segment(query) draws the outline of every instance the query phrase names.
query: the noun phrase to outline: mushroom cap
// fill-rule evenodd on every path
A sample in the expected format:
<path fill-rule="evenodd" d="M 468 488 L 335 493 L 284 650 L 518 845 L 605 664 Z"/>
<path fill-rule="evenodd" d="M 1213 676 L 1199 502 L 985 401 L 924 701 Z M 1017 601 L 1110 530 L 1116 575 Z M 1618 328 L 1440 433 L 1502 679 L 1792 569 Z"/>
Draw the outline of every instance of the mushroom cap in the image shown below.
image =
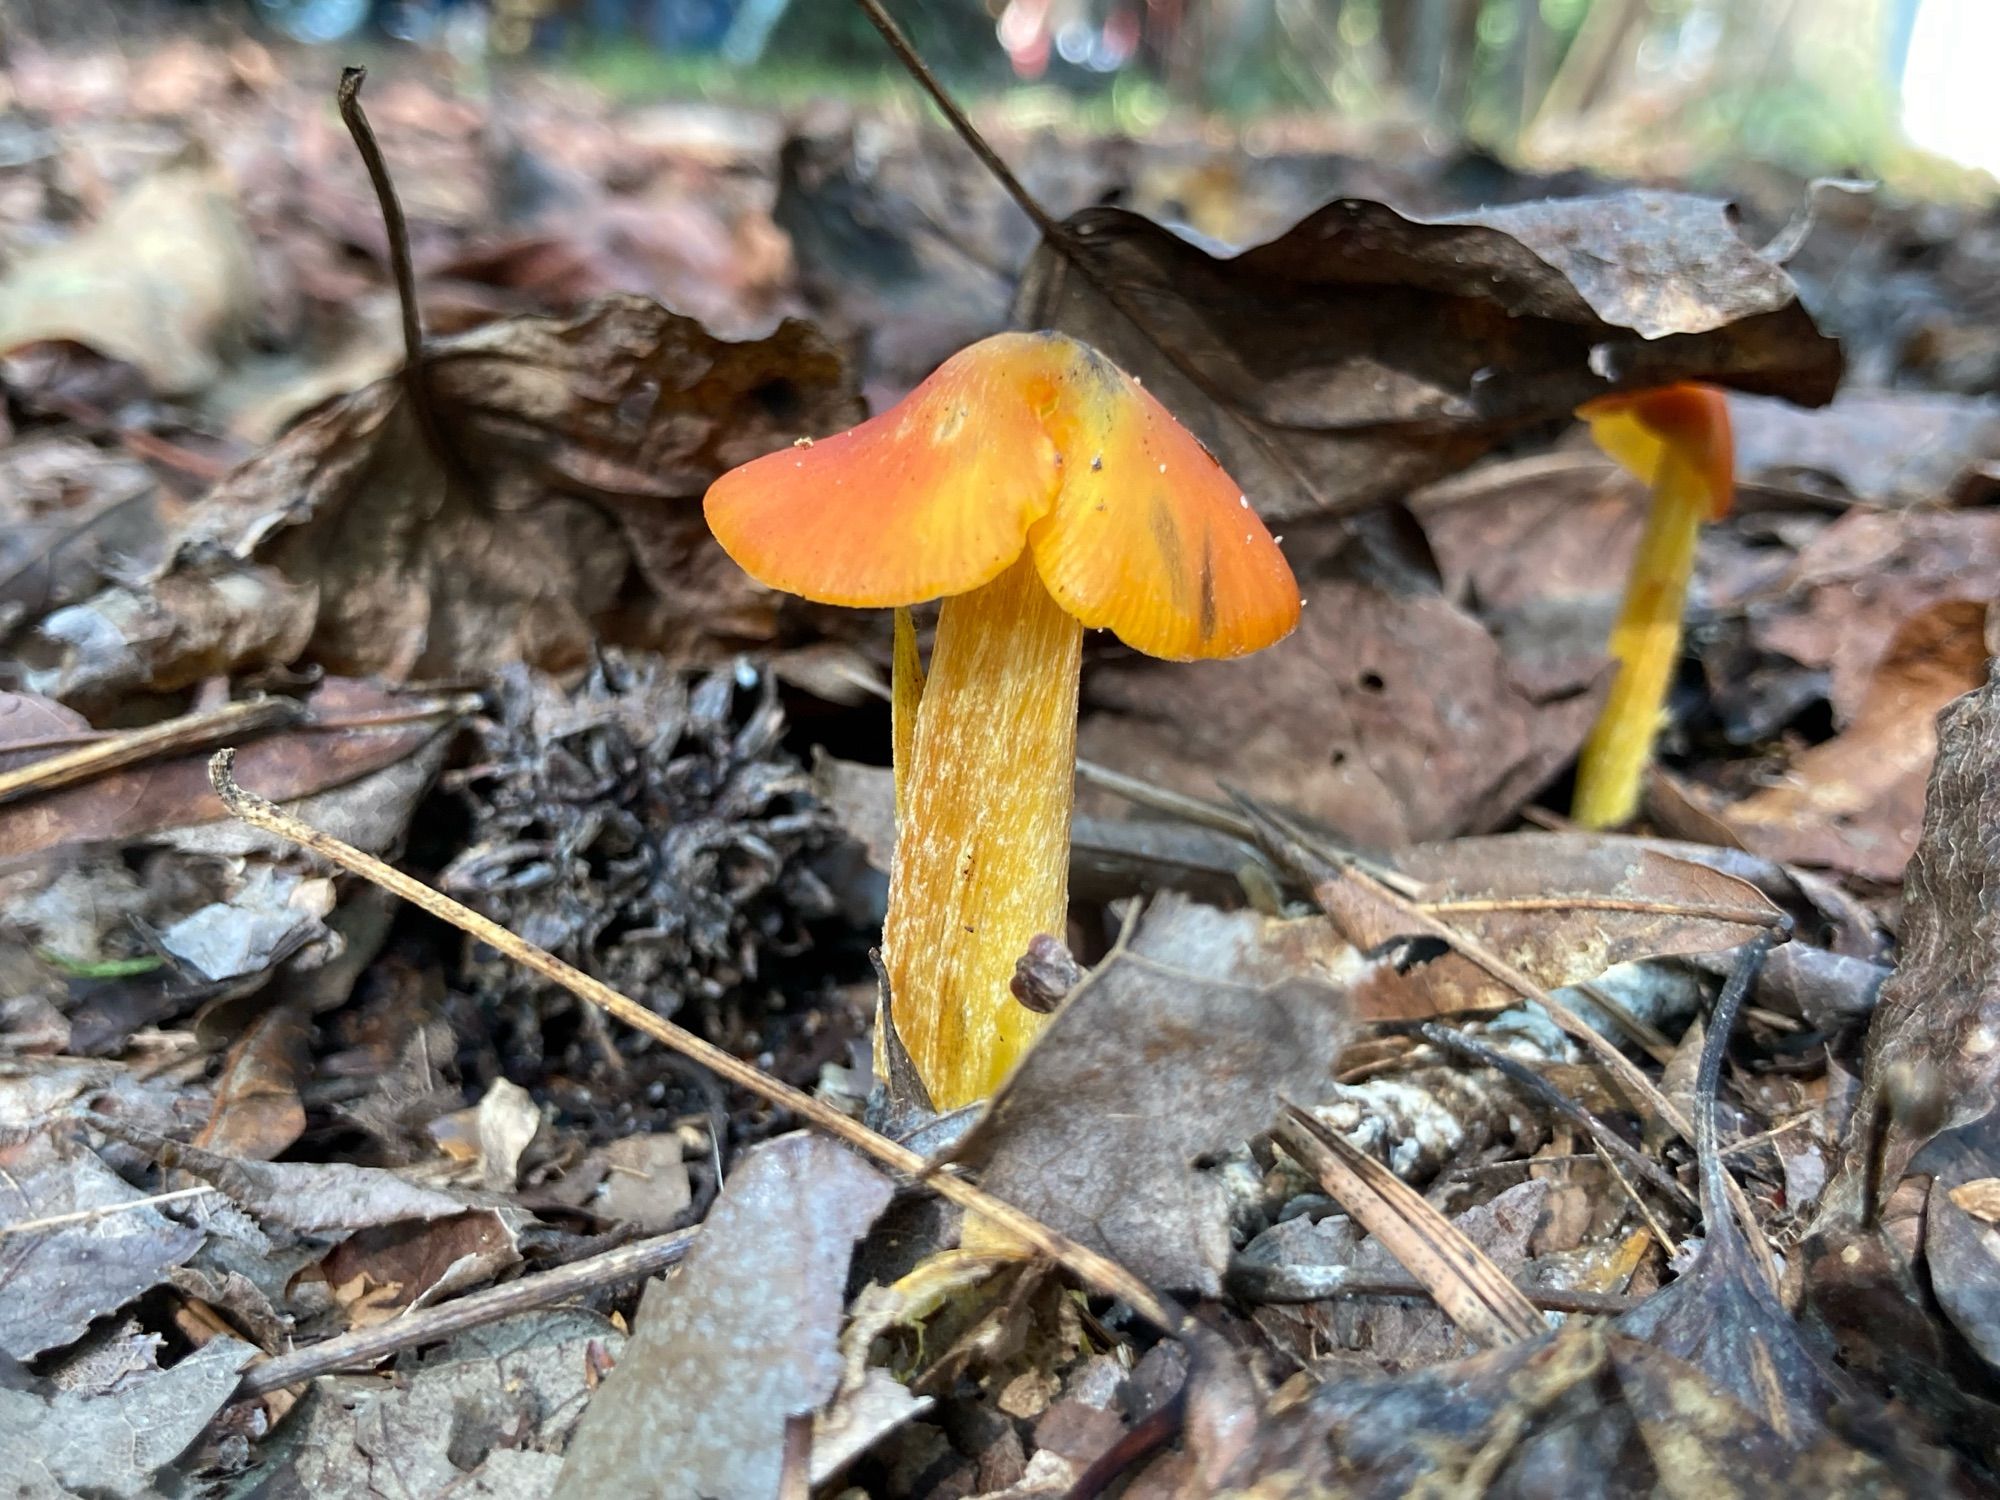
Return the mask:
<path fill-rule="evenodd" d="M 1108 629 L 1136 650 L 1171 659 L 1233 656 L 1260 649 L 1288 635 L 1300 616 L 1300 597 L 1289 566 L 1250 503 L 1212 455 L 1133 379 L 1094 349 L 1059 333 L 996 334 L 956 354 L 891 409 L 846 432 L 763 456 L 724 475 L 707 492 L 704 508 L 710 527 L 728 555 L 761 583 L 820 602 L 859 607 L 902 606 L 970 591 L 1000 576 L 1027 547 L 1051 596 L 1086 627 Z"/>
<path fill-rule="evenodd" d="M 1684 382 L 1663 387 L 1596 398 L 1578 408 L 1577 415 L 1589 422 L 1594 441 L 1620 465 L 1651 486 L 1656 480 L 1661 462 L 1669 450 L 1677 454 L 1698 473 L 1710 498 L 1709 520 L 1727 515 L 1734 495 L 1733 441 L 1726 399 L 1721 389 L 1703 384 Z"/>

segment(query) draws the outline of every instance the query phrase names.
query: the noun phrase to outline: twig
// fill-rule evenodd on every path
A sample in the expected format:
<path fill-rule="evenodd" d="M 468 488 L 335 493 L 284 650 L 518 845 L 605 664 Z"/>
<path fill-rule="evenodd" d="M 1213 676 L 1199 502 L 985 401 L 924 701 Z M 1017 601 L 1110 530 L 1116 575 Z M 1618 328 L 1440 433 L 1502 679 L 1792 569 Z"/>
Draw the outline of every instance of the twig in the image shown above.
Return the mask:
<path fill-rule="evenodd" d="M 211 758 L 210 779 L 219 797 L 233 814 L 245 822 L 293 842 L 447 922 L 510 959 L 704 1067 L 727 1082 L 795 1115 L 897 1172 L 926 1180 L 940 1196 L 989 1220 L 1038 1253 L 1061 1264 L 1100 1294 L 1121 1299 L 1163 1332 L 1175 1334 L 1185 1318 L 1117 1262 L 1066 1237 L 1017 1208 L 944 1171 L 931 1172 L 925 1158 L 832 1107 L 684 1029 L 429 886 L 331 836 L 237 785 L 232 775 L 233 751 L 224 749 Z"/>
<path fill-rule="evenodd" d="M 1694 1145 L 1696 1129 L 1686 1114 L 1604 1035 L 1522 971 L 1496 954 L 1472 935 L 1440 919 L 1355 866 L 1335 863 L 1307 844 L 1287 822 L 1243 794 L 1232 790 L 1230 795 L 1257 826 L 1259 839 L 1269 851 L 1318 893 L 1334 882 L 1349 881 L 1374 900 L 1387 903 L 1410 921 L 1415 929 L 1441 940 L 1522 997 L 1536 1002 L 1566 1032 L 1594 1054 L 1635 1103 Z M 1746 1194 L 1731 1174 L 1722 1172 L 1725 1189 L 1757 1263 L 1770 1286 L 1778 1286 L 1777 1269 L 1767 1241 Z M 1767 929 L 1756 941 L 1769 941 L 1778 935 Z"/>
<path fill-rule="evenodd" d="M 1644 1221 L 1656 1244 L 1663 1248 L 1675 1242 L 1632 1182 L 1620 1167 L 1617 1156 L 1600 1148 L 1597 1158 Z"/>
<path fill-rule="evenodd" d="M 898 23 L 886 11 L 878 0 L 858 0 L 860 7 L 895 56 L 925 90 L 967 146 L 1022 209 L 1045 239 L 1066 248 L 1069 238 L 1067 230 L 1045 210 L 986 141 L 961 108 L 928 67 Z"/>
<path fill-rule="evenodd" d="M 1229 806 L 1157 786 L 1150 782 L 1080 757 L 1076 764 L 1077 779 L 1143 807 L 1256 844 L 1260 841 L 1255 821 Z M 1414 899 L 1422 896 L 1423 885 L 1389 866 L 1350 850 L 1341 850 L 1341 858 L 1366 868 L 1373 876 Z"/>
<path fill-rule="evenodd" d="M 109 435 L 140 460 L 153 462 L 206 484 L 214 484 L 234 467 L 230 463 L 174 444 L 148 430 L 120 422 L 85 401 L 46 392 L 26 392 L 22 398 L 30 407 L 65 418 L 83 428 Z M 83 525 L 95 524 L 100 517 L 93 514 Z"/>
<path fill-rule="evenodd" d="M 1574 987 L 1583 994 L 1631 1040 L 1663 1067 L 1672 1060 L 1674 1049 L 1661 1032 L 1635 1014 L 1596 980 L 1578 982 Z"/>
<path fill-rule="evenodd" d="M 1488 1349 L 1531 1340 L 1546 1330 L 1537 1310 L 1491 1258 L 1413 1189 L 1307 1112 L 1287 1102 L 1273 1137 L 1371 1236 L 1426 1288 L 1441 1310 L 1471 1339 Z"/>
<path fill-rule="evenodd" d="M 1264 1265 L 1237 1260 L 1230 1265 L 1225 1279 L 1228 1290 L 1243 1301 L 1271 1305 L 1296 1305 L 1344 1297 L 1434 1300 L 1429 1289 L 1412 1276 L 1379 1271 L 1361 1272 L 1350 1266 L 1294 1265 Z M 1520 1291 L 1538 1310 L 1614 1316 L 1636 1304 L 1633 1298 L 1622 1295 L 1520 1285 Z"/>
<path fill-rule="evenodd" d="M 1425 904 L 1425 909 L 1445 919 L 1461 914 L 1480 914 L 1504 912 L 1579 911 L 1599 911 L 1665 915 L 1698 920 L 1724 921 L 1777 928 L 1789 920 L 1782 912 L 1732 904 L 1675 902 L 1595 894 L 1573 895 L 1493 898 L 1451 898 Z"/>
<path fill-rule="evenodd" d="M 219 739 L 236 737 L 295 722 L 305 713 L 301 703 L 289 697 L 272 697 L 228 704 L 217 710 L 186 715 L 114 735 L 0 773 L 0 804 L 19 797 L 49 792 L 158 756 L 206 747 Z"/>
<path fill-rule="evenodd" d="M 217 1192 L 213 1187 L 203 1185 L 173 1190 L 152 1195 L 41 1218 L 0 1225 L 0 1237 L 39 1232 L 100 1219 Z"/>
<path fill-rule="evenodd" d="M 456 447 L 447 437 L 434 405 L 428 378 L 423 331 L 407 222 L 382 152 L 359 98 L 367 70 L 361 67 L 345 67 L 336 90 L 339 111 L 367 171 L 384 222 L 391 271 L 398 299 L 405 356 L 402 380 L 414 417 L 430 449 L 450 479 L 464 481 L 468 472 Z"/>
<path fill-rule="evenodd" d="M 587 1292 L 657 1274 L 683 1258 L 698 1236 L 698 1227 L 612 1249 L 567 1265 L 409 1313 L 387 1323 L 337 1336 L 252 1366 L 243 1373 L 232 1399 L 246 1400 L 331 1373 L 367 1367 L 391 1355 Z"/>

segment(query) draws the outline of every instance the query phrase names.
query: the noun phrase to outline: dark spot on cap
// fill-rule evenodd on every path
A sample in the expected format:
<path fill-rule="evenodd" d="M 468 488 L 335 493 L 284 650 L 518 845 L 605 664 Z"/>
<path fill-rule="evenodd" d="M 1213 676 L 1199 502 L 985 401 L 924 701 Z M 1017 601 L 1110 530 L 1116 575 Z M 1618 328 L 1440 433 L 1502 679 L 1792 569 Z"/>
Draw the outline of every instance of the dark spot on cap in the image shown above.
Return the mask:
<path fill-rule="evenodd" d="M 1204 527 L 1199 583 L 1200 638 L 1205 642 L 1213 638 L 1217 622 L 1212 542 L 1212 535 Z"/>

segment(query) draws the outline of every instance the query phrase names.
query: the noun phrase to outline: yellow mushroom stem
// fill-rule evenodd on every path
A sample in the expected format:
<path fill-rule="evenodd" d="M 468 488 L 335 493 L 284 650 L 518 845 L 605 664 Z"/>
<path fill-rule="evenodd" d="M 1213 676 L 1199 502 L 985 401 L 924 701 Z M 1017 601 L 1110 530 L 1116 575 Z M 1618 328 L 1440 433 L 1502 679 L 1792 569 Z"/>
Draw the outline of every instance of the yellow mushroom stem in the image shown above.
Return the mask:
<path fill-rule="evenodd" d="M 882 946 L 898 1031 L 938 1110 L 952 1109 L 990 1095 L 1045 1019 L 1015 1001 L 1008 987 L 1017 961 L 1037 933 L 1064 935 L 1082 627 L 1049 593 L 1026 551 L 998 579 L 943 601 L 905 766 L 897 771 L 898 834 Z M 913 633 L 904 652 L 900 627 L 894 706 L 902 710 L 916 658 Z"/>
<path fill-rule="evenodd" d="M 905 816 L 909 765 L 914 748 L 918 710 L 924 686 L 923 670 L 913 617 L 908 607 L 894 609 L 891 699 L 891 728 L 894 813 L 899 827 Z"/>
<path fill-rule="evenodd" d="M 1590 828 L 1612 827 L 1630 820 L 1638 810 L 1643 779 L 1663 719 L 1666 699 L 1679 656 L 1684 608 L 1701 522 L 1714 514 L 1714 497 L 1708 480 L 1689 456 L 1670 447 L 1659 455 L 1650 510 L 1608 650 L 1618 666 L 1609 697 L 1580 755 L 1573 807 L 1573 819 Z"/>

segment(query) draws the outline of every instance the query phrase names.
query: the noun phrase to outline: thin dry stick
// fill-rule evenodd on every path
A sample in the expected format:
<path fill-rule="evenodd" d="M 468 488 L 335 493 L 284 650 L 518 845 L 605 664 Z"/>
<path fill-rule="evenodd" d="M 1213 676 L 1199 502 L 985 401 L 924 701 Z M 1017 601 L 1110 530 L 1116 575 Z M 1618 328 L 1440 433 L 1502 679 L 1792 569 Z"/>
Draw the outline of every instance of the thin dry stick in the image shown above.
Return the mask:
<path fill-rule="evenodd" d="M 1302 1109 L 1286 1104 L 1275 1138 L 1401 1265 L 1423 1284 L 1438 1307 L 1471 1338 L 1488 1348 L 1536 1339 L 1547 1329 L 1534 1305 L 1491 1259 L 1414 1190 Z"/>
<path fill-rule="evenodd" d="M 1638 1106 L 1660 1120 L 1692 1145 L 1695 1139 L 1694 1127 L 1684 1111 L 1657 1088 L 1650 1079 L 1607 1038 L 1531 978 L 1464 931 L 1439 919 L 1355 866 L 1338 864 L 1315 851 L 1283 820 L 1239 792 L 1230 793 L 1254 824 L 1265 847 L 1316 890 L 1329 881 L 1347 880 L 1406 915 L 1415 928 L 1442 941 L 1526 999 L 1534 1000 L 1563 1030 L 1593 1053 Z M 1774 1290 L 1780 1282 L 1769 1246 L 1746 1194 L 1731 1174 L 1723 1172 L 1727 1194 L 1761 1271 Z"/>
<path fill-rule="evenodd" d="M 302 705 L 290 698 L 276 697 L 228 704 L 210 712 L 191 714 L 105 737 L 73 749 L 0 773 L 0 803 L 69 786 L 148 759 L 203 748 L 222 738 L 242 736 L 296 721 L 304 714 Z"/>
<path fill-rule="evenodd" d="M 1603 1148 L 1600 1142 L 1597 1158 L 1640 1215 L 1656 1244 L 1664 1248 L 1674 1243 L 1664 1226 L 1620 1167 L 1616 1156 Z"/>
<path fill-rule="evenodd" d="M 1498 898 L 1451 898 L 1425 904 L 1425 909 L 1444 919 L 1457 915 L 1503 912 L 1539 912 L 1602 911 L 1668 915 L 1700 920 L 1714 920 L 1769 927 L 1780 927 L 1787 920 L 1782 912 L 1740 905 L 1687 903 L 1593 894 Z"/>
<path fill-rule="evenodd" d="M 925 90 L 967 146 L 1022 209 L 1045 239 L 1067 249 L 1068 231 L 1045 210 L 986 141 L 940 81 L 936 78 L 901 28 L 877 0 L 858 0 L 860 7 L 895 56 Z"/>
<path fill-rule="evenodd" d="M 36 1219 L 0 1225 L 0 1237 L 40 1232 L 91 1221 L 217 1192 L 215 1188 L 206 1185 L 179 1189 L 152 1195 Z"/>
<path fill-rule="evenodd" d="M 1574 987 L 1586 996 L 1636 1044 L 1663 1066 L 1672 1060 L 1675 1050 L 1659 1030 L 1636 1015 L 1597 981 L 1582 981 Z"/>
<path fill-rule="evenodd" d="M 1238 1260 L 1230 1265 L 1225 1282 L 1230 1293 L 1243 1301 L 1269 1305 L 1296 1305 L 1343 1298 L 1372 1299 L 1422 1299 L 1435 1302 L 1430 1289 L 1415 1277 L 1378 1271 L 1358 1272 L 1353 1267 L 1304 1264 L 1266 1265 Z M 1636 1299 L 1622 1294 L 1524 1286 L 1519 1289 L 1537 1310 L 1615 1317 L 1636 1305 Z M 1593 1154 L 1578 1159 L 1595 1161 L 1602 1159 Z"/>
<path fill-rule="evenodd" d="M 668 1021 L 643 1006 L 429 886 L 331 836 L 237 785 L 232 775 L 233 750 L 224 749 L 211 758 L 210 779 L 220 800 L 242 821 L 286 839 L 447 922 L 512 960 L 711 1071 L 719 1078 L 795 1115 L 897 1172 L 926 1180 L 943 1198 L 989 1220 L 1034 1251 L 1061 1264 L 1099 1293 L 1122 1300 L 1163 1332 L 1177 1333 L 1183 1318 L 1124 1267 L 1040 1223 L 1021 1210 L 946 1172 L 931 1172 L 925 1158 L 824 1103 Z"/>
<path fill-rule="evenodd" d="M 337 1336 L 254 1365 L 243 1373 L 232 1399 L 246 1400 L 331 1373 L 366 1368 L 391 1355 L 588 1292 L 653 1275 L 682 1260 L 699 1233 L 691 1228 L 618 1248 L 402 1316 L 387 1323 Z"/>

